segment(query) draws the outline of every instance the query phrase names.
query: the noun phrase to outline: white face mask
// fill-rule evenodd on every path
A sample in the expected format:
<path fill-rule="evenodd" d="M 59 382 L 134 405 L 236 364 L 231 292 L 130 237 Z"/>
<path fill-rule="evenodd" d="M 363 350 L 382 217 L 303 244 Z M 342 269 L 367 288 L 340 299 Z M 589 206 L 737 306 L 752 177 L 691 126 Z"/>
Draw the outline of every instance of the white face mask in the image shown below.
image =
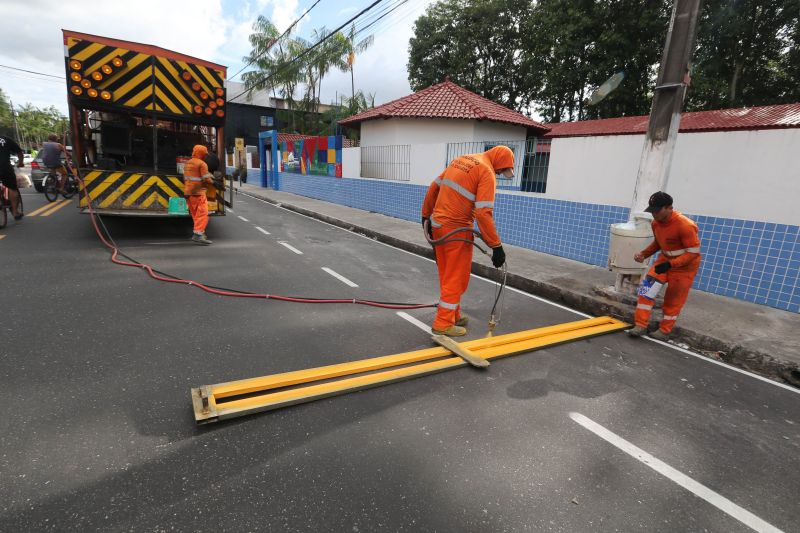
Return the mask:
<path fill-rule="evenodd" d="M 513 169 L 509 169 L 502 172 L 497 173 L 498 177 L 507 179 L 511 179 L 515 176 L 514 175 Z"/>

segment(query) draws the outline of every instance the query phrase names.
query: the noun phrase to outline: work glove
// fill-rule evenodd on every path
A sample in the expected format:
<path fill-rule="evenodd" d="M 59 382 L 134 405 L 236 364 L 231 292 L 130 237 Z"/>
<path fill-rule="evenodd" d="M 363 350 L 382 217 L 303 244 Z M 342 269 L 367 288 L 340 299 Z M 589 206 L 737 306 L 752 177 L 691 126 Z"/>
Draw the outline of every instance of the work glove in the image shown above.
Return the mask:
<path fill-rule="evenodd" d="M 422 222 L 423 230 L 426 226 L 426 221 L 428 222 L 427 231 L 428 234 L 431 240 L 433 240 L 432 224 L 430 224 L 430 220 L 428 217 L 422 216 L 421 219 L 422 217 L 421 224 Z"/>
<path fill-rule="evenodd" d="M 493 249 L 492 256 L 492 263 L 496 268 L 500 268 L 505 262 L 506 257 L 502 245 Z"/>
<path fill-rule="evenodd" d="M 670 262 L 667 261 L 662 263 L 657 264 L 654 268 L 655 273 L 660 274 L 662 274 L 666 272 L 671 269 L 672 266 Z"/>

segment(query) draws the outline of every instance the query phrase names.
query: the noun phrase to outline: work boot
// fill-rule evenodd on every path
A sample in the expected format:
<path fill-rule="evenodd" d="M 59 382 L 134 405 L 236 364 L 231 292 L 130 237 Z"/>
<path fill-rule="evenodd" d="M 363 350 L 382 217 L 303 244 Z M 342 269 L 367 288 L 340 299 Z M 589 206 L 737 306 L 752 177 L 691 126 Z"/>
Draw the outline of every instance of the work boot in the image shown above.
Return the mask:
<path fill-rule="evenodd" d="M 432 328 L 431 330 L 433 334 L 449 336 L 450 337 L 458 337 L 466 335 L 467 331 L 466 328 L 456 325 L 454 325 L 445 330 L 437 330 Z"/>
<path fill-rule="evenodd" d="M 641 336 L 646 334 L 647 332 L 647 328 L 642 326 L 636 326 L 628 330 L 627 329 L 627 334 L 632 337 L 641 337 Z"/>
<path fill-rule="evenodd" d="M 468 325 L 468 317 L 464 316 L 462 316 L 462 317 L 457 320 L 456 320 L 455 324 L 456 326 L 465 327 Z"/>
<path fill-rule="evenodd" d="M 209 240 L 205 234 L 200 234 L 194 233 L 191 239 L 194 243 L 201 245 L 208 245 L 212 244 L 213 241 Z"/>
<path fill-rule="evenodd" d="M 648 334 L 650 338 L 665 342 L 669 339 L 669 333 L 665 333 L 659 329 L 658 329 Z"/>

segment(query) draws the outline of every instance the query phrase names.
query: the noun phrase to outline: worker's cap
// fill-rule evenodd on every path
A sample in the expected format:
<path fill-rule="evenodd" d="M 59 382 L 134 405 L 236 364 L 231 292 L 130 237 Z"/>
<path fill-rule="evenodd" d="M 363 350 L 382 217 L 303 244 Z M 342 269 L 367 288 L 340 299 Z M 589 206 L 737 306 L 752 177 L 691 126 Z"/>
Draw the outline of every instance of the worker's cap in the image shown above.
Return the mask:
<path fill-rule="evenodd" d="M 648 203 L 648 207 L 645 209 L 645 212 L 653 213 L 658 212 L 661 208 L 671 206 L 673 205 L 673 198 L 668 194 L 662 191 L 658 191 L 650 196 Z"/>

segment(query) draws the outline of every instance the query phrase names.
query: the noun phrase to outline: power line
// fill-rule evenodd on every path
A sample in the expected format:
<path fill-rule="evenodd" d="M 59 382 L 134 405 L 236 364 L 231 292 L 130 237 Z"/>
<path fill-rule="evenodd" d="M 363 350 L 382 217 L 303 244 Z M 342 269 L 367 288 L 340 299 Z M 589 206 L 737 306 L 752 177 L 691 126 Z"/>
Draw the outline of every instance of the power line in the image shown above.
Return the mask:
<path fill-rule="evenodd" d="M 43 76 L 55 78 L 59 79 L 63 81 L 66 78 L 63 76 L 59 76 L 33 71 L 23 69 L 15 67 L 0 64 L 0 68 L 1 67 L 9 69 L 38 75 Z"/>
<path fill-rule="evenodd" d="M 304 13 L 293 22 L 279 37 L 272 41 L 266 49 L 257 57 L 251 60 L 236 73 L 228 79 L 232 80 L 248 67 L 263 56 L 265 54 L 279 41 L 291 31 L 294 26 L 298 24 L 300 20 L 306 16 L 321 0 L 316 0 L 313 5 L 306 9 Z"/>
<path fill-rule="evenodd" d="M 329 34 L 307 49 L 285 65 L 284 68 L 287 68 L 301 59 L 330 38 L 346 26 L 354 21 L 380 3 L 385 0 L 375 0 L 375 1 L 337 28 L 329 33 Z M 252 86 L 250 89 L 246 89 L 229 100 L 232 101 L 241 96 L 252 91 Z M 258 83 L 264 82 L 274 76 L 274 73 L 273 76 L 262 77 Z"/>

